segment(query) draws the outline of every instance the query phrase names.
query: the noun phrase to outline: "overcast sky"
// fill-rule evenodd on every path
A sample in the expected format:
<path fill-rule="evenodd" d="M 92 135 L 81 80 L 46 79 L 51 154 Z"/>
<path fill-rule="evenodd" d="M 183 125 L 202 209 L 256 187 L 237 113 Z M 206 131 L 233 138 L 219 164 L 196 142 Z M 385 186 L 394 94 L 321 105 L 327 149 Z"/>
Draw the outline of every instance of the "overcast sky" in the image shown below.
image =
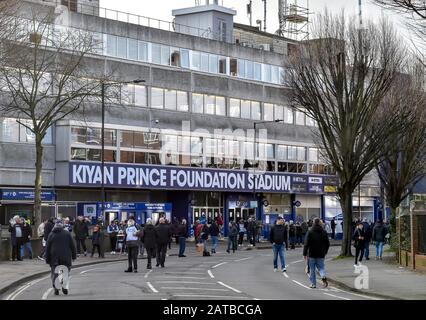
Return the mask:
<path fill-rule="evenodd" d="M 172 21 L 173 17 L 171 13 L 172 9 L 184 8 L 194 6 L 196 0 L 101 0 L 101 7 L 127 12 L 143 16 L 155 18 L 168 21 Z M 309 0 L 309 8 L 314 14 L 322 12 L 326 6 L 334 12 L 338 12 L 343 8 L 349 14 L 358 14 L 358 0 Z M 249 0 L 219 0 L 219 3 L 227 7 L 233 8 L 238 11 L 235 21 L 240 23 L 249 24 L 249 19 L 246 12 L 246 6 Z M 267 0 L 267 32 L 275 32 L 278 27 L 278 0 Z M 382 14 L 389 17 L 389 12 L 378 7 L 369 0 L 362 0 L 363 6 L 363 19 L 371 18 L 372 19 L 379 19 Z M 253 0 L 253 25 L 257 19 L 263 20 L 263 0 Z M 297 3 L 302 6 L 306 6 L 307 0 L 297 0 Z M 206 0 L 200 0 L 202 4 Z M 295 0 L 288 0 L 293 3 Z"/>

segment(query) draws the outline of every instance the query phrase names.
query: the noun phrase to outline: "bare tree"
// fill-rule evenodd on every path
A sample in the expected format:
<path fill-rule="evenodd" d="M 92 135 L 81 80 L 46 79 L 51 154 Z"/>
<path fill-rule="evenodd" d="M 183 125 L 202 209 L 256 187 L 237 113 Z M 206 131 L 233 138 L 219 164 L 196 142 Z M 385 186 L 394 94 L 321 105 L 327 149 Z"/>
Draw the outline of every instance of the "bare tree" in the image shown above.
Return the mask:
<path fill-rule="evenodd" d="M 42 12 L 35 9 L 28 14 L 15 17 L 11 24 L 15 23 L 20 28 L 14 28 L 11 33 L 2 37 L 2 45 L 5 53 L 2 57 L 0 65 L 0 87 L 3 92 L 0 108 L 2 116 L 17 118 L 17 121 L 34 135 L 36 152 L 35 169 L 35 188 L 34 215 L 35 223 L 40 223 L 41 213 L 42 168 L 43 152 L 43 140 L 49 128 L 53 126 L 56 122 L 82 109 L 86 102 L 100 91 L 100 81 L 89 78 L 87 70 L 86 56 L 96 51 L 99 44 L 93 35 L 84 31 L 59 26 L 54 24 L 55 15 L 51 12 Z"/>
<path fill-rule="evenodd" d="M 338 16 L 332 16 L 327 11 L 319 16 L 313 26 L 314 40 L 303 42 L 296 53 L 289 58 L 288 78 L 289 84 L 293 89 L 293 100 L 295 105 L 316 121 L 318 125 L 316 136 L 319 145 L 328 161 L 334 168 L 339 178 L 339 184 L 337 192 L 343 212 L 343 238 L 341 250 L 341 256 L 351 256 L 352 194 L 367 173 L 374 169 L 382 153 L 381 145 L 392 128 L 386 123 L 379 121 L 378 114 L 379 105 L 389 90 L 401 64 L 403 53 L 399 45 L 399 41 L 394 31 L 385 20 L 379 26 L 367 21 L 363 30 L 359 30 L 355 17 L 347 20 L 343 12 Z"/>
<path fill-rule="evenodd" d="M 417 65 L 408 69 L 406 74 L 401 75 L 401 79 L 394 84 L 383 102 L 382 111 L 384 115 L 383 119 L 385 122 L 388 114 L 399 114 L 394 120 L 400 123 L 400 130 L 392 132 L 383 143 L 382 148 L 387 149 L 380 161 L 377 168 L 379 177 L 384 187 L 386 200 L 390 208 L 390 223 L 392 230 L 392 234 L 395 234 L 395 225 L 396 211 L 400 204 L 410 193 L 412 189 L 426 174 L 426 95 L 424 91 L 424 69 L 423 65 Z"/>
<path fill-rule="evenodd" d="M 399 13 L 408 14 L 416 16 L 421 19 L 426 19 L 426 2 L 423 0 L 372 0 L 378 5 L 395 11 Z"/>

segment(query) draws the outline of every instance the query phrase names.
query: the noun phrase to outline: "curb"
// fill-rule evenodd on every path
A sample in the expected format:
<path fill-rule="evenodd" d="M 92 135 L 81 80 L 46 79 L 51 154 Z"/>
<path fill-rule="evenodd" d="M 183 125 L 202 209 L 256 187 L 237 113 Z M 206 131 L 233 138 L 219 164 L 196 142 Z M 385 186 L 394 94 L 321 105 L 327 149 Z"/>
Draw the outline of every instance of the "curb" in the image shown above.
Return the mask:
<path fill-rule="evenodd" d="M 380 293 L 367 292 L 353 288 L 342 282 L 332 279 L 327 276 L 327 281 L 339 287 L 348 291 L 363 295 L 368 296 L 389 300 L 407 300 L 402 298 L 387 295 L 379 294 Z"/>
<path fill-rule="evenodd" d="M 51 273 L 51 271 L 41 271 L 43 272 L 39 272 L 32 274 L 32 275 L 21 278 L 18 280 L 13 282 L 6 286 L 2 288 L 0 288 L 0 296 L 2 296 L 7 292 L 16 287 L 26 282 L 33 280 L 42 276 L 47 275 Z M 127 261 L 127 257 L 126 259 L 122 259 L 106 260 L 89 262 L 76 265 L 72 266 L 72 269 L 75 269 L 88 266 L 106 263 L 116 262 Z"/>

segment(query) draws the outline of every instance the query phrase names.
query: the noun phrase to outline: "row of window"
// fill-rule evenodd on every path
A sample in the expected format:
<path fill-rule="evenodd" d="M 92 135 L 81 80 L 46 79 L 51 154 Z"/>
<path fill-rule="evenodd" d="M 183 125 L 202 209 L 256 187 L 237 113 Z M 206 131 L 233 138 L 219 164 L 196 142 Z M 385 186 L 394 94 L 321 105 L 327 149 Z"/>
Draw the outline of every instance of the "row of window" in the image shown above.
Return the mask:
<path fill-rule="evenodd" d="M 254 159 L 255 152 L 257 159 L 271 159 L 297 161 L 321 162 L 319 154 L 318 148 L 309 148 L 300 146 L 296 146 L 267 143 L 256 143 L 256 151 L 253 142 L 240 141 L 234 140 L 184 136 L 148 132 L 130 131 L 120 131 L 120 140 L 117 142 L 117 130 L 111 129 L 105 129 L 105 146 L 109 149 L 118 149 L 133 152 L 137 149 L 167 154 L 206 155 L 207 157 L 234 158 Z M 88 127 L 71 127 L 71 142 L 74 147 L 84 145 L 85 149 L 89 149 L 93 146 L 100 146 L 102 136 L 101 129 Z"/>
<path fill-rule="evenodd" d="M 35 143 L 35 136 L 29 128 L 32 128 L 32 121 L 28 120 L 20 119 L 20 120 L 13 118 L 0 118 L 0 142 L 12 142 L 31 143 Z M 49 127 L 43 140 L 43 144 L 52 144 L 52 131 Z"/>
<path fill-rule="evenodd" d="M 272 121 L 276 119 L 280 119 L 289 124 L 316 126 L 315 121 L 303 112 L 279 105 L 254 101 L 230 98 L 228 101 L 225 97 L 204 94 L 192 93 L 191 106 L 191 111 L 194 113 L 224 116 L 246 119 Z M 150 89 L 151 93 L 150 104 L 147 92 L 147 88 L 145 86 L 129 84 L 123 87 L 121 91 L 121 103 L 126 104 L 131 104 L 144 107 L 149 106 L 156 109 L 163 109 L 189 112 L 189 96 L 187 92 L 175 90 L 152 87 Z M 227 102 L 229 106 L 229 112 L 227 112 Z"/>
<path fill-rule="evenodd" d="M 104 35 L 104 54 L 109 56 L 157 64 L 183 68 L 210 73 L 227 75 L 247 79 L 277 84 L 284 84 L 284 68 L 274 65 L 266 64 L 240 59 L 227 57 L 214 54 L 181 48 L 179 48 L 122 37 L 111 35 Z"/>

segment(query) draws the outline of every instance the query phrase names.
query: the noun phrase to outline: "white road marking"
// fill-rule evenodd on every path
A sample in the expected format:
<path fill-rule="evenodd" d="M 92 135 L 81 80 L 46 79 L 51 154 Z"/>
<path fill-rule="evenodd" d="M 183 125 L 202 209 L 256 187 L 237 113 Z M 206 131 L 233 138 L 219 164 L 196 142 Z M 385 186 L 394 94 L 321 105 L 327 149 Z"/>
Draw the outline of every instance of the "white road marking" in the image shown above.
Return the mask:
<path fill-rule="evenodd" d="M 288 278 L 289 278 L 288 274 L 286 272 L 282 272 L 285 277 Z"/>
<path fill-rule="evenodd" d="M 339 296 L 334 295 L 329 293 L 324 293 L 322 294 L 330 296 L 344 300 L 351 300 L 351 299 Z"/>
<path fill-rule="evenodd" d="M 247 260 L 253 258 L 251 257 L 246 257 L 248 258 L 237 259 L 239 260 L 233 260 L 236 262 Z"/>
<path fill-rule="evenodd" d="M 204 285 L 207 283 L 205 282 L 186 281 L 156 281 L 156 283 L 174 283 L 191 284 L 200 284 Z"/>
<path fill-rule="evenodd" d="M 237 293 L 242 293 L 242 292 L 224 283 L 220 281 L 218 281 L 218 285 L 219 284 L 227 288 L 232 290 L 233 291 Z"/>
<path fill-rule="evenodd" d="M 98 268 L 92 268 L 94 269 L 90 269 L 80 272 L 80 274 L 84 274 L 90 271 L 100 269 Z"/>
<path fill-rule="evenodd" d="M 195 277 L 181 276 L 183 277 L 177 276 L 161 276 L 161 279 L 193 279 L 202 280 L 207 279 L 209 278 L 201 277 Z"/>
<path fill-rule="evenodd" d="M 291 262 L 289 263 L 291 264 L 293 264 L 305 261 L 302 259 L 303 260 L 299 260 Z"/>
<path fill-rule="evenodd" d="M 351 292 L 352 291 L 347 291 L 339 289 L 335 287 L 328 287 L 333 291 L 338 292 L 342 292 L 347 294 L 356 296 L 361 297 L 366 299 L 375 300 L 382 300 L 382 299 L 374 297 L 364 295 Z"/>
<path fill-rule="evenodd" d="M 178 294 L 176 295 L 172 295 L 175 297 L 195 297 L 212 298 L 221 298 L 230 300 L 231 298 L 234 299 L 247 299 L 247 297 L 239 296 L 224 296 L 208 295 L 190 294 Z"/>
<path fill-rule="evenodd" d="M 147 272 L 144 276 L 144 278 L 147 278 L 148 276 L 153 270 L 151 270 Z"/>
<path fill-rule="evenodd" d="M 46 276 L 40 279 L 36 280 L 35 280 L 26 284 L 27 285 L 22 286 L 18 289 L 11 293 L 6 299 L 7 300 L 14 300 L 18 296 L 24 291 L 31 286 L 41 281 L 50 277 L 51 276 Z"/>
<path fill-rule="evenodd" d="M 212 270 L 208 270 L 208 273 L 211 278 L 214 278 L 214 276 L 211 271 Z"/>
<path fill-rule="evenodd" d="M 188 274 L 186 273 L 197 275 L 202 275 L 205 273 L 197 272 L 186 271 L 183 271 L 179 272 L 166 272 L 164 273 L 165 275 L 170 274 Z"/>
<path fill-rule="evenodd" d="M 53 291 L 53 288 L 48 288 L 50 289 L 46 290 L 46 293 L 45 291 L 42 297 L 42 300 L 47 300 L 48 295 Z"/>
<path fill-rule="evenodd" d="M 292 281 L 301 286 L 307 289 L 312 289 L 307 286 L 295 280 L 292 280 Z"/>
<path fill-rule="evenodd" d="M 211 291 L 230 291 L 226 289 L 220 289 L 204 288 L 198 287 L 200 288 L 181 287 L 162 287 L 159 289 L 176 290 L 194 290 Z"/>
<path fill-rule="evenodd" d="M 212 266 L 212 269 L 216 268 L 229 262 L 223 262 L 221 263 L 220 263 L 214 266 Z"/>
<path fill-rule="evenodd" d="M 147 282 L 148 287 L 155 293 L 158 293 L 158 291 L 154 288 L 150 282 Z"/>

